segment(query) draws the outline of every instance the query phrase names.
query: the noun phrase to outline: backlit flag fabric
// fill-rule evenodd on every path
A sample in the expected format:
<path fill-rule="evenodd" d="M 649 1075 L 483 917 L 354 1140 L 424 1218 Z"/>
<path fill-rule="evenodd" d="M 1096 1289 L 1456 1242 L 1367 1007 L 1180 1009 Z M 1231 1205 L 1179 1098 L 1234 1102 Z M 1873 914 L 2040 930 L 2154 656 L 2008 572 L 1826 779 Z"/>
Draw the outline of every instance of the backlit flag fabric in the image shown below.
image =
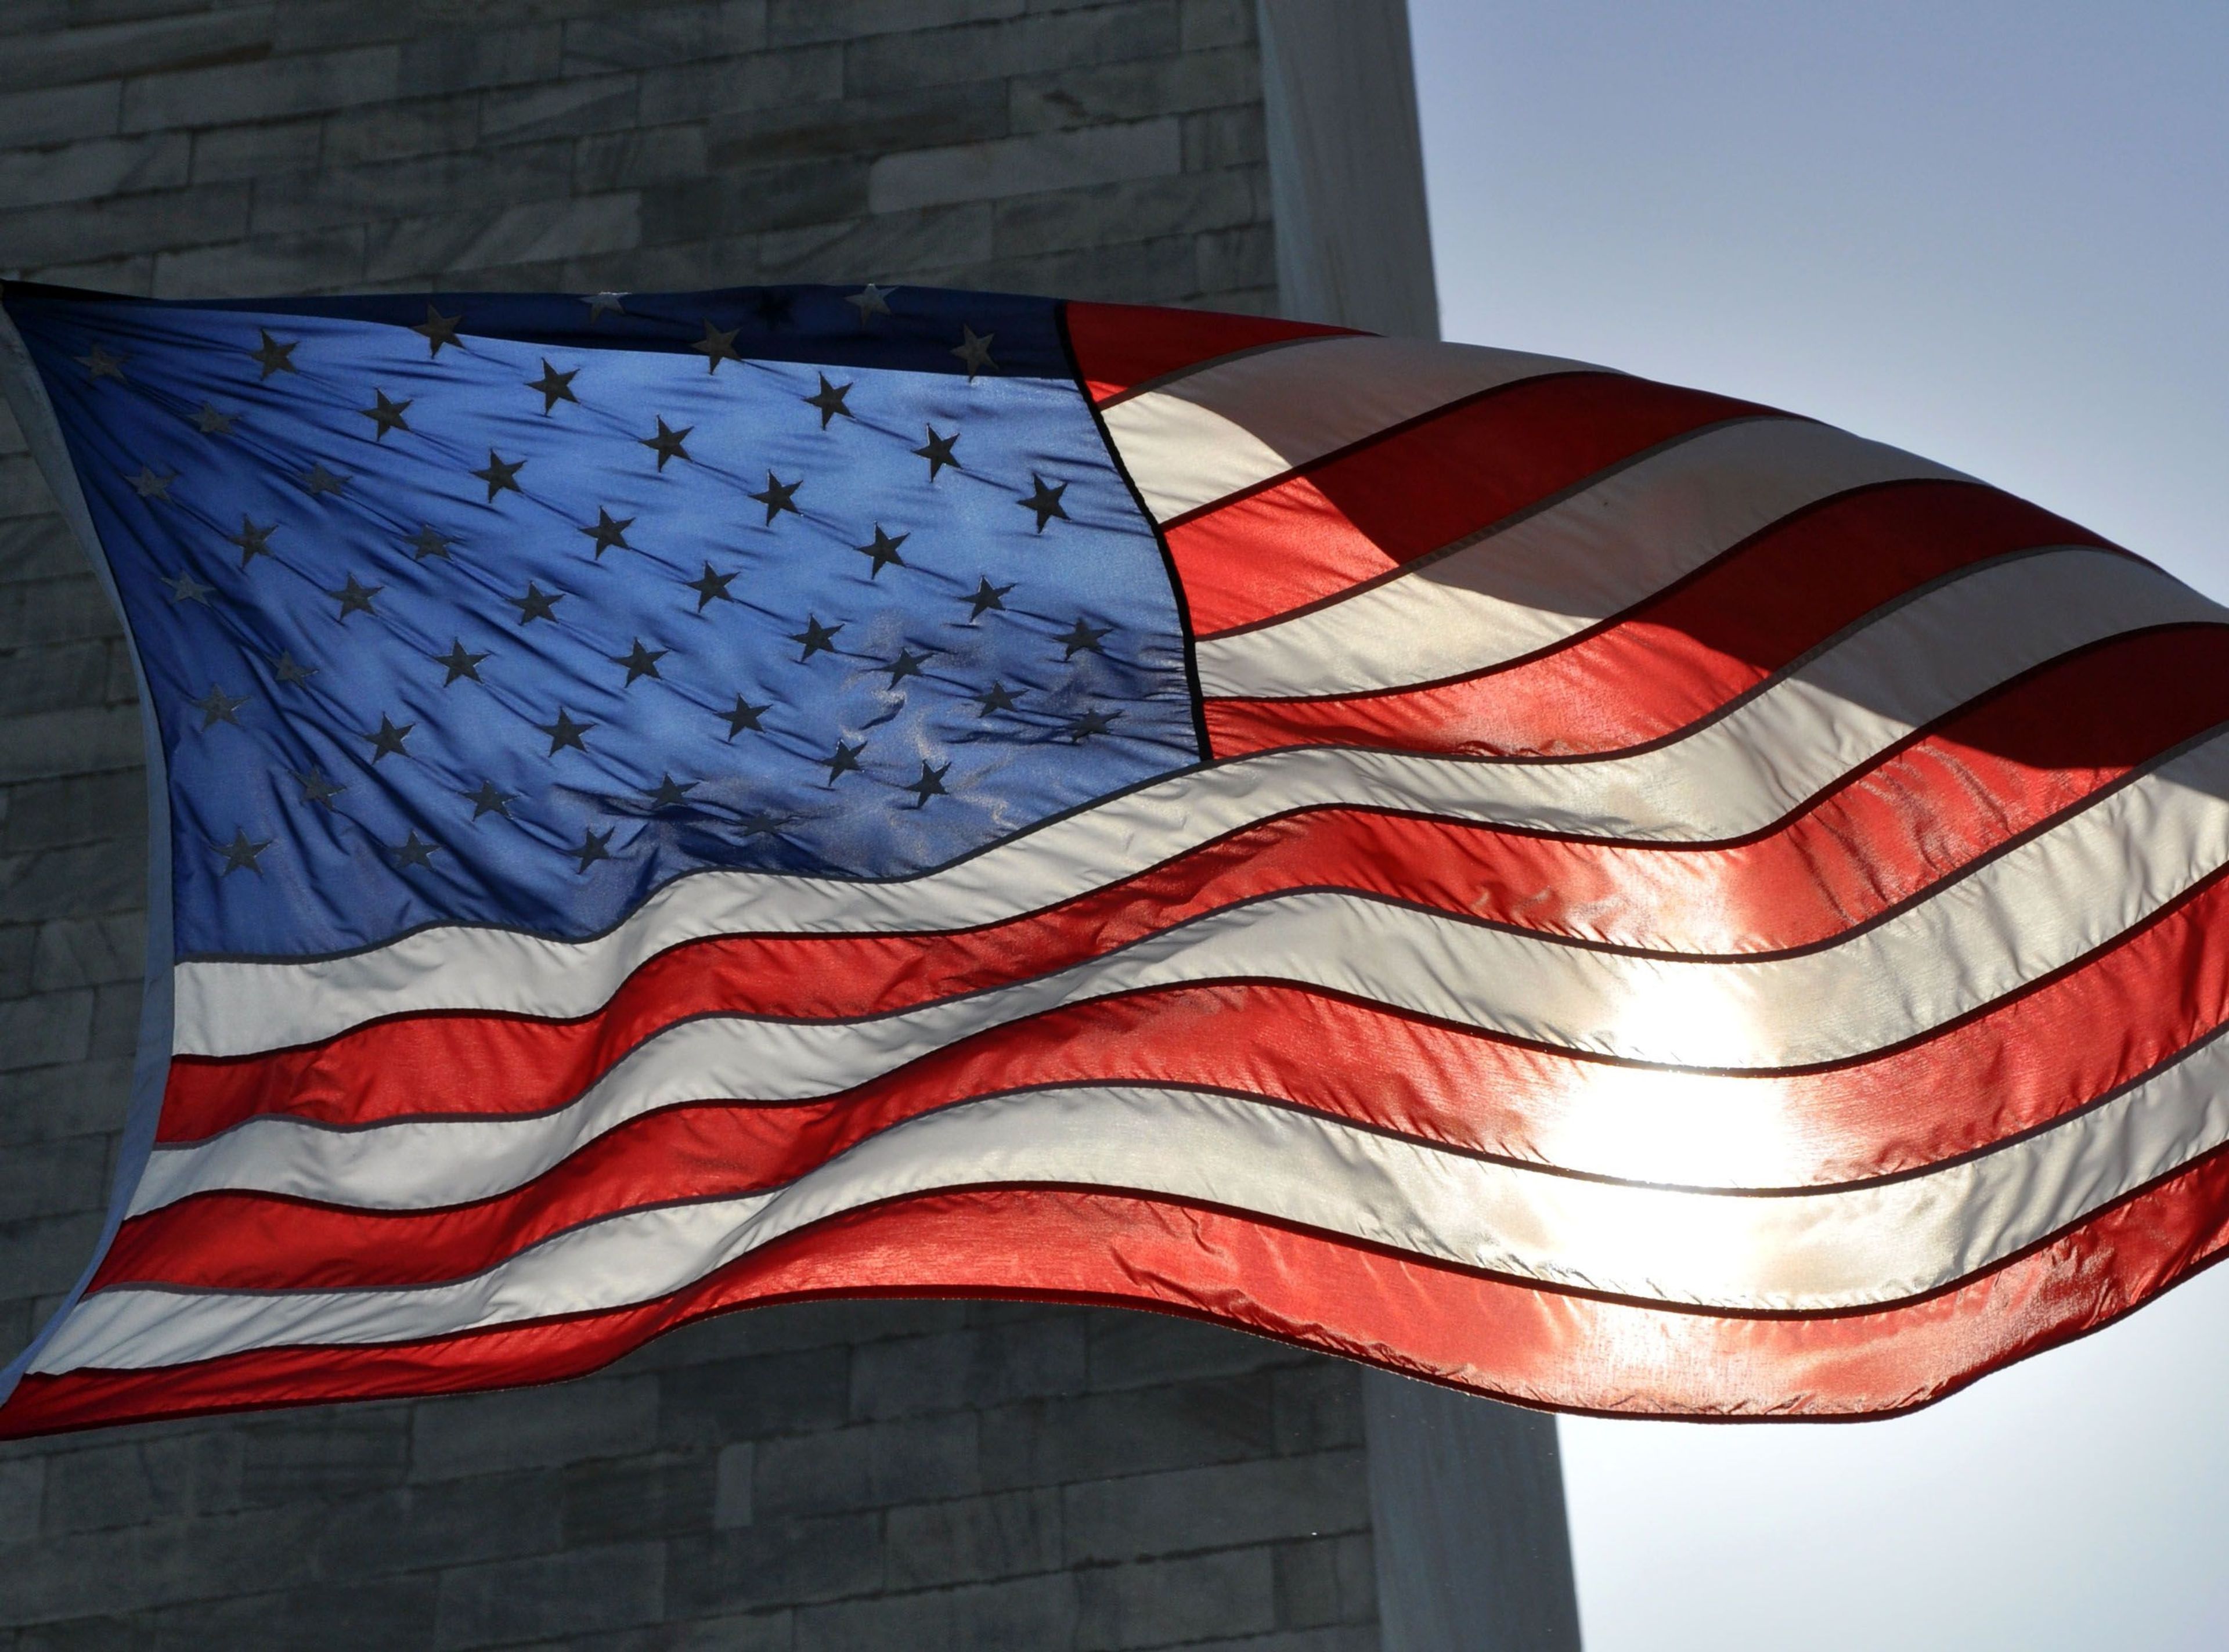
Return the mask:
<path fill-rule="evenodd" d="M 2229 1224 L 2229 627 L 2224 610 L 2085 530 L 1933 463 L 1774 410 L 1542 357 L 1232 317 L 877 287 L 165 304 L 10 287 L 10 389 L 35 448 L 121 603 L 148 712 L 155 821 L 149 1012 L 112 1222 L 85 1281 L 21 1362 L 0 1430 L 559 1379 L 710 1312 L 816 1295 L 941 1293 L 1119 1303 L 1197 1315 L 1538 1405 L 1647 1413 L 1829 1417 L 1898 1410 L 2112 1318 L 2214 1257 Z"/>

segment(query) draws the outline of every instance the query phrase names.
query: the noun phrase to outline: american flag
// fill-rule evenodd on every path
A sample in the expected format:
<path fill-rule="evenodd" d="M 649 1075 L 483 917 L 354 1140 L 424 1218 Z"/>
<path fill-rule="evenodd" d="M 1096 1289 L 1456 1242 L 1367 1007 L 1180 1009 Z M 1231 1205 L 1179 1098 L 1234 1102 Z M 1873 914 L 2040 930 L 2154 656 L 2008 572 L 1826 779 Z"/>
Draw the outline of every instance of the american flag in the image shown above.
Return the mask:
<path fill-rule="evenodd" d="M 2215 1257 L 2229 1233 L 2229 614 L 2073 524 L 1934 463 L 1772 409 L 1547 357 L 1238 317 L 872 286 L 667 295 L 459 295 L 179 304 L 10 287 L 7 378 L 35 449 L 117 594 L 139 667 L 157 804 L 148 1016 L 113 1216 L 88 1274 L 14 1370 L 0 1431 L 560 1379 L 716 1311 L 830 1295 L 950 1294 L 1116 1303 L 1199 1316 L 1540 1406 L 1661 1414 L 1851 1416 L 1905 1409 L 2110 1320 Z"/>

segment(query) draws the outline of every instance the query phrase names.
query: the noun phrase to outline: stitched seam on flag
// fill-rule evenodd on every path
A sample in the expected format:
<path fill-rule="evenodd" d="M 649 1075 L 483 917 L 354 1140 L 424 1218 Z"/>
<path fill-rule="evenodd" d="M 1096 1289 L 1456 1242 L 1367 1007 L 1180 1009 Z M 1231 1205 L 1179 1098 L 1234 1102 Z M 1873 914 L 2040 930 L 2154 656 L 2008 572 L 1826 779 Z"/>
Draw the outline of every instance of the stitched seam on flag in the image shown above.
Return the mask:
<path fill-rule="evenodd" d="M 1285 349 L 1343 337 L 1378 336 L 1358 330 L 1342 329 L 1269 341 L 1206 358 L 1157 375 L 1112 394 L 1095 404 L 1102 412 L 1140 395 L 1163 390 L 1209 369 L 1224 366 L 1249 357 Z M 1066 326 L 1063 319 L 1062 332 L 1066 337 Z M 1061 307 L 1065 317 L 1066 302 Z M 1072 347 L 1071 360 L 1076 359 Z"/>
<path fill-rule="evenodd" d="M 1404 434 L 1417 427 L 1520 388 L 1537 386 L 1547 382 L 1574 377 L 1619 376 L 1602 369 L 1568 366 L 1517 378 L 1468 394 L 1376 430 L 1262 479 L 1238 490 L 1179 512 L 1158 524 L 1162 530 L 1173 530 L 1221 509 L 1255 496 Z"/>
<path fill-rule="evenodd" d="M 1121 481 L 1137 513 L 1153 537 L 1172 595 L 1181 644 L 1185 681 L 1190 697 L 1197 762 L 1211 762 L 1212 752 L 1197 658 L 1195 629 L 1191 616 L 1187 595 L 1166 535 L 1149 508 L 1108 428 L 1102 409 L 1093 402 L 1069 329 L 1069 303 L 1063 299 L 1054 306 L 1055 329 L 1077 394 L 1089 411 L 1103 451 Z"/>

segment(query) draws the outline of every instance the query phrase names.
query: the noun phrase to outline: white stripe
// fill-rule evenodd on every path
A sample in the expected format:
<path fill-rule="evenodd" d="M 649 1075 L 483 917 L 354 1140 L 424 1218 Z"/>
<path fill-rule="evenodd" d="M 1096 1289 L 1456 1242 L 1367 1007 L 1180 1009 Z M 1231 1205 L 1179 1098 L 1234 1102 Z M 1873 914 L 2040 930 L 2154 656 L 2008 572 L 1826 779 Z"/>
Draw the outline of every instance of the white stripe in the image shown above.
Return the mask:
<path fill-rule="evenodd" d="M 678 943 L 729 933 L 861 933 L 957 929 L 1014 916 L 1108 884 L 1259 819 L 1317 804 L 1379 807 L 1593 837 L 1707 842 L 1757 832 L 1913 730 L 2029 665 L 2130 627 L 2229 615 L 2166 575 L 2114 554 L 2076 549 L 1989 565 L 1900 607 L 1725 717 L 1682 739 L 1636 754 L 1569 763 L 1480 762 L 1344 749 L 1283 751 L 1168 780 L 1016 839 L 947 870 L 901 883 L 872 884 L 736 872 L 696 875 L 665 887 L 610 935 L 577 943 L 466 927 L 425 931 L 361 955 L 311 963 L 192 962 L 178 967 L 176 1051 L 227 1057 L 317 1041 L 374 1018 L 439 1010 L 484 1010 L 567 1019 L 594 1012 L 644 961 Z"/>
<path fill-rule="evenodd" d="M 1558 1285 L 1706 1307 L 1816 1312 L 1884 1304 L 1937 1289 L 2007 1257 L 2229 1140 L 2229 1044 L 2217 1039 L 2105 1105 L 1976 1159 L 1887 1184 L 1763 1199 L 1592 1182 L 1474 1160 L 1262 1102 L 1204 1093 L 1114 1087 L 1032 1093 L 982 1100 L 899 1124 L 773 1193 L 617 1215 L 558 1236 L 468 1280 L 429 1288 L 257 1295 L 117 1288 L 89 1296 L 70 1314 L 33 1369 L 145 1368 L 269 1347 L 406 1340 L 628 1305 L 664 1295 L 804 1225 L 883 1199 L 973 1185 L 1046 1181 L 1196 1199 L 1397 1250 Z"/>
<path fill-rule="evenodd" d="M 1359 692 L 1405 686 L 1488 668 L 1553 645 L 1638 603 L 1785 516 L 1850 489 L 1901 479 L 1969 480 L 1948 468 L 1815 422 L 1762 418 L 1710 430 L 1645 459 L 1551 507 L 1342 599 L 1280 622 L 1198 642 L 1196 653 L 1203 690 L 1209 697 L 1277 697 Z"/>
<path fill-rule="evenodd" d="M 1164 521 L 1258 484 L 1379 431 L 1469 395 L 1547 373 L 1606 370 L 1557 358 L 1475 346 L 1368 337 L 1331 337 L 1228 360 L 1108 408 L 1103 415 L 1111 438 L 1156 521 Z"/>
<path fill-rule="evenodd" d="M 1044 977 L 870 1020 L 803 1023 L 723 1019 L 686 1023 L 638 1048 L 570 1108 L 531 1117 L 391 1122 L 341 1133 L 279 1115 L 255 1118 L 205 1142 L 158 1147 L 132 1199 L 134 1215 L 196 1192 L 235 1188 L 385 1210 L 434 1207 L 491 1197 L 527 1183 L 606 1131 L 655 1108 L 694 1100 L 795 1101 L 838 1092 L 969 1035 L 1108 993 L 1236 977 L 1299 982 L 1455 1023 L 1578 1051 L 1689 1068 L 1751 1070 L 1848 1059 L 1928 1032 L 2069 964 L 2142 921 L 2229 858 L 2229 734 L 2197 748 L 1886 922 L 1819 950 L 1746 961 L 1686 961 L 1603 951 L 1337 892 L 1312 890 L 1225 910 Z M 1681 1104 L 1705 1128 L 1711 1099 L 1689 1092 Z M 1627 1173 L 1669 1180 L 1626 1148 Z M 1564 1168 L 1594 1170 L 1583 1150 Z"/>

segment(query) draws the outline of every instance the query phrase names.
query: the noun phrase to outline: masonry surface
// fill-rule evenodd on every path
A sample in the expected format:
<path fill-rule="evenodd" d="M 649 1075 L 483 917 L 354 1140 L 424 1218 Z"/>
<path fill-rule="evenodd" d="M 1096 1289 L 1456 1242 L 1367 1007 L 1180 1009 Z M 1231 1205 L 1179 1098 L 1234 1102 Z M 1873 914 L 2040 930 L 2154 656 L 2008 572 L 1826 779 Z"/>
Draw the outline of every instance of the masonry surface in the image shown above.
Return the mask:
<path fill-rule="evenodd" d="M 1358 1370 L 1249 1338 L 1148 1315 L 994 1304 L 863 1302 L 763 1309 L 696 1326 L 591 1379 L 542 1390 L 130 1429 L 0 1448 L 0 1649 L 239 1646 L 837 1649 L 1246 1647 L 1262 1652 L 1358 1652 L 1378 1645 Z M 665 6 L 596 0 L 7 0 L 0 7 L 0 273 L 160 297 L 448 287 L 597 291 L 866 279 L 1266 311 L 1277 304 L 1253 0 L 716 0 Z M 87 1257 L 101 1221 L 136 1030 L 145 902 L 138 711 L 116 626 L 4 413 L 0 413 L 0 1354 L 22 1347 Z"/>

